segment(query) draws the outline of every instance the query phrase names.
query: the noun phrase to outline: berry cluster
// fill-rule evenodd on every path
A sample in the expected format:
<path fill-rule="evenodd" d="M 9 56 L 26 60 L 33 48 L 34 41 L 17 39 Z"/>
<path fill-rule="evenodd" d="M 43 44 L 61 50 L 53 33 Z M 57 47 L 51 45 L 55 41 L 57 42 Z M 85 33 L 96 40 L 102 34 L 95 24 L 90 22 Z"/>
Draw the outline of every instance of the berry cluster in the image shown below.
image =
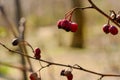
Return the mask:
<path fill-rule="evenodd" d="M 72 21 L 71 20 L 72 16 L 74 11 L 76 11 L 76 9 L 74 9 L 70 11 L 66 14 L 65 13 L 65 18 L 58 21 L 57 23 L 58 29 L 63 29 L 68 32 L 71 31 L 72 32 L 76 32 L 78 29 L 78 24 Z"/>
<path fill-rule="evenodd" d="M 117 27 L 114 26 L 109 24 L 109 20 L 108 19 L 108 23 L 103 26 L 103 30 L 106 34 L 111 33 L 113 35 L 117 35 L 118 34 L 118 30 Z M 118 23 L 120 23 L 120 17 L 119 13 L 120 13 L 119 11 L 117 15 L 113 10 L 109 11 L 111 12 L 110 15 L 110 16 L 112 19 L 113 20 L 117 22 Z"/>
<path fill-rule="evenodd" d="M 34 51 L 34 56 L 36 59 L 40 59 L 41 57 L 41 52 L 40 48 L 36 48 Z"/>
<path fill-rule="evenodd" d="M 41 80 L 40 76 L 39 78 L 37 74 L 38 73 L 32 73 L 32 75 L 31 73 L 29 77 L 30 79 L 31 80 Z"/>
<path fill-rule="evenodd" d="M 75 32 L 78 30 L 78 24 L 74 22 L 70 21 L 66 19 L 61 19 L 63 20 L 59 20 L 58 23 L 58 29 L 65 29 L 63 30 L 70 32 L 68 31 Z"/>
<path fill-rule="evenodd" d="M 62 76 L 66 76 L 67 78 L 67 80 L 72 80 L 73 79 L 73 75 L 71 71 L 66 70 L 62 70 L 60 74 Z"/>
<path fill-rule="evenodd" d="M 106 23 L 103 27 L 103 30 L 106 34 L 111 33 L 113 35 L 117 35 L 118 33 L 118 29 L 114 26 L 107 24 Z"/>

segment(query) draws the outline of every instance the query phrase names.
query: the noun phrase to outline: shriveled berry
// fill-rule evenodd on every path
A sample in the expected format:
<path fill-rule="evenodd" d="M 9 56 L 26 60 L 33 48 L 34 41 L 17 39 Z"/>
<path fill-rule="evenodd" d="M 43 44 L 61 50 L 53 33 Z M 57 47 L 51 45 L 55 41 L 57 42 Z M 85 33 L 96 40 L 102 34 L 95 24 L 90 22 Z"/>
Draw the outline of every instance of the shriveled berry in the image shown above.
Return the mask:
<path fill-rule="evenodd" d="M 40 59 L 41 57 L 41 55 L 40 54 L 36 54 L 33 56 L 37 59 Z"/>
<path fill-rule="evenodd" d="M 113 35 L 114 35 L 118 34 L 118 30 L 115 26 L 111 26 L 109 29 L 110 33 Z"/>
<path fill-rule="evenodd" d="M 60 74 L 61 76 L 65 76 L 65 70 L 62 70 Z"/>
<path fill-rule="evenodd" d="M 12 40 L 12 44 L 13 46 L 17 46 L 19 44 L 19 40 L 20 39 L 16 38 Z"/>
<path fill-rule="evenodd" d="M 120 15 L 117 15 L 116 20 L 119 24 L 120 22 Z"/>
<path fill-rule="evenodd" d="M 74 22 L 71 22 L 71 32 L 76 32 L 78 29 L 78 24 Z"/>
<path fill-rule="evenodd" d="M 40 54 L 41 52 L 40 48 L 36 48 L 34 52 L 36 54 Z"/>
<path fill-rule="evenodd" d="M 36 48 L 34 51 L 34 56 L 36 59 L 40 59 L 41 57 L 40 53 L 41 55 L 41 51 L 40 48 Z"/>
<path fill-rule="evenodd" d="M 103 30 L 107 35 L 109 32 L 110 25 L 109 24 L 105 24 L 103 27 Z"/>
<path fill-rule="evenodd" d="M 73 79 L 73 75 L 71 71 L 66 70 L 62 70 L 60 74 L 62 76 L 68 77 L 67 78 L 67 80 L 72 80 Z"/>
<path fill-rule="evenodd" d="M 113 13 L 109 16 L 114 20 L 116 19 L 116 15 Z"/>

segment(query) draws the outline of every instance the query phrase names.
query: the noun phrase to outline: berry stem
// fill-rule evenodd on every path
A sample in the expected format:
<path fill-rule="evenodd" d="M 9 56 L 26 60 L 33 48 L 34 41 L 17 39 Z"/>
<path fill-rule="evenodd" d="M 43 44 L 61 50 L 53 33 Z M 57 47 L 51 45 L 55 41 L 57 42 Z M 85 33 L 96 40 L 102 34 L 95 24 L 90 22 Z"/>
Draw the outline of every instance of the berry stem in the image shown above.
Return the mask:
<path fill-rule="evenodd" d="M 65 19 L 67 19 L 70 15 L 73 10 L 72 8 L 71 10 L 66 13 L 65 14 Z"/>
<path fill-rule="evenodd" d="M 27 41 L 21 41 L 21 43 L 24 42 L 22 43 L 30 47 L 33 53 L 34 53 L 34 50 L 32 46 L 31 47 L 31 43 L 30 45 Z"/>
<path fill-rule="evenodd" d="M 39 62 L 40 66 L 43 67 L 40 61 Z"/>
<path fill-rule="evenodd" d="M 115 16 L 116 18 L 116 15 L 114 11 L 112 10 L 110 10 L 110 14 L 109 15 L 111 16 L 112 12 Z M 110 25 L 110 20 L 109 18 L 107 24 Z"/>
<path fill-rule="evenodd" d="M 95 5 L 92 1 L 93 0 L 88 0 L 88 2 L 92 5 L 93 9 L 97 10 L 100 14 L 104 15 L 105 17 L 109 19 L 120 28 L 120 24 L 118 23 L 114 20 L 108 15 L 105 13 Z"/>
<path fill-rule="evenodd" d="M 94 7 L 89 6 L 87 7 L 76 7 L 72 9 L 65 14 L 65 18 L 66 20 L 69 16 L 69 20 L 70 22 L 73 14 L 77 9 L 82 10 L 93 8 Z"/>

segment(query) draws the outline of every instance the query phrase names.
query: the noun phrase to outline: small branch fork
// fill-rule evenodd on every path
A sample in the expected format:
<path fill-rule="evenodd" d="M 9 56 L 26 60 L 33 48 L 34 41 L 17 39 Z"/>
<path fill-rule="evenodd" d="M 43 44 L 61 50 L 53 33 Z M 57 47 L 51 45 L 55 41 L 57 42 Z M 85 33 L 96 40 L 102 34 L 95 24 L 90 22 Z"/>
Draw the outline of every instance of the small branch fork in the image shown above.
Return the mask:
<path fill-rule="evenodd" d="M 95 5 L 92 1 L 93 0 L 89 0 L 87 1 L 91 4 L 92 8 L 99 12 L 99 13 L 103 15 L 110 20 L 120 28 L 120 24 L 118 23 L 114 20 L 108 15 L 105 13 Z"/>
<path fill-rule="evenodd" d="M 105 13 L 94 4 L 92 0 L 88 0 L 88 1 L 91 5 L 92 6 L 84 7 L 78 7 L 74 8 L 65 14 L 65 19 L 66 19 L 70 16 L 69 20 L 71 20 L 71 16 L 73 13 L 74 12 L 78 9 L 79 10 L 92 9 L 94 9 L 107 18 L 112 22 L 118 26 L 120 29 L 120 24 L 115 20 L 110 17 L 110 16 Z"/>
<path fill-rule="evenodd" d="M 3 5 L 0 4 L 0 13 L 1 13 L 3 18 L 7 24 L 9 29 L 10 29 L 13 34 L 15 38 L 19 38 L 23 40 L 25 39 L 25 31 L 26 27 L 25 29 L 26 25 L 25 27 L 26 20 L 23 18 L 21 18 L 19 28 L 18 30 L 15 25 L 11 22 L 11 19 L 10 21 L 7 15 L 5 10 L 4 9 Z M 25 54 L 27 54 L 27 51 L 25 45 L 19 45 L 19 49 Z M 30 67 L 31 71 L 33 71 L 31 61 L 30 62 L 29 58 L 27 58 L 28 63 Z M 23 66 L 26 67 L 25 62 L 25 61 L 24 57 L 21 56 L 22 59 L 24 64 Z"/>
<path fill-rule="evenodd" d="M 52 62 L 41 59 L 37 59 L 34 57 L 32 57 L 26 54 L 24 54 L 21 52 L 12 50 L 6 46 L 2 43 L 0 43 L 0 45 L 7 49 L 7 50 L 11 52 L 16 53 L 25 57 L 37 60 L 48 64 L 49 65 L 43 66 L 42 65 L 40 69 L 39 70 L 39 71 L 43 69 L 52 65 L 61 66 L 70 68 L 83 71 L 86 72 L 96 75 L 100 76 L 101 77 L 97 80 L 101 80 L 105 77 L 120 77 L 120 74 L 105 74 L 93 71 L 89 70 L 86 69 L 76 64 L 72 66 L 71 65 L 67 65 L 59 63 Z M 118 23 L 114 20 L 108 15 L 98 8 L 92 1 L 93 0 L 88 0 L 88 2 L 92 5 L 89 7 L 79 8 L 77 7 L 73 9 L 67 13 L 65 14 L 65 18 L 67 18 L 71 15 L 72 15 L 75 10 L 78 9 L 82 10 L 87 9 L 94 9 L 99 12 L 99 13 L 103 15 L 110 20 L 120 28 L 120 24 Z M 15 68 L 25 70 L 25 69 L 14 66 L 9 65 L 5 64 L 2 65 L 4 65 Z M 33 48 L 28 44 L 32 49 L 33 52 Z M 26 71 L 30 71 L 28 68 Z M 0 64 L 2 64 L 1 62 Z"/>
<path fill-rule="evenodd" d="M 22 53 L 18 51 L 15 51 L 10 49 L 6 46 L 4 44 L 0 43 L 0 45 L 7 49 L 8 51 L 19 54 L 20 55 L 22 55 L 28 58 L 29 58 L 33 59 L 49 64 L 45 66 L 41 66 L 41 69 L 40 67 L 39 71 L 43 69 L 44 68 L 48 67 L 52 65 L 61 66 L 70 68 L 83 71 L 86 72 L 100 76 L 101 77 L 97 80 L 100 80 L 104 77 L 120 77 L 120 75 L 118 74 L 104 74 L 97 72 L 93 72 L 95 71 L 88 70 L 76 64 L 72 66 L 71 65 L 67 65 L 59 63 L 52 62 L 41 59 L 37 59 L 28 55 Z M 28 69 L 28 71 L 29 71 L 29 70 Z"/>

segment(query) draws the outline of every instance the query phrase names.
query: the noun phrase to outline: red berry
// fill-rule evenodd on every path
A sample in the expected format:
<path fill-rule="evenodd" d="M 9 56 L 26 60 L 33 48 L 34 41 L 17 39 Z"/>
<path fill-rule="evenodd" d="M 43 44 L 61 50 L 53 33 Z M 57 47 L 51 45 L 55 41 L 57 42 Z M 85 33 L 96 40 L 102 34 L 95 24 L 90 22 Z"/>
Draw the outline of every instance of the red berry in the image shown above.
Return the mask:
<path fill-rule="evenodd" d="M 37 59 L 40 59 L 41 57 L 41 55 L 40 54 L 36 54 L 33 56 Z"/>
<path fill-rule="evenodd" d="M 67 79 L 70 80 L 74 79 L 73 78 L 73 74 L 71 73 L 67 75 Z"/>
<path fill-rule="evenodd" d="M 66 19 L 61 19 L 63 20 L 59 20 L 57 24 L 59 29 L 64 29 L 66 31 L 76 32 L 78 29 L 78 24 L 74 22 L 72 22 Z"/>
<path fill-rule="evenodd" d="M 61 22 L 62 24 L 63 20 L 59 20 L 57 23 L 58 28 L 61 29 L 62 27 Z"/>
<path fill-rule="evenodd" d="M 36 48 L 34 52 L 34 56 L 36 59 L 40 59 L 41 57 L 40 52 L 41 54 L 41 52 L 40 48 Z"/>
<path fill-rule="evenodd" d="M 118 34 L 118 30 L 115 26 L 111 26 L 109 29 L 110 33 L 113 35 L 114 35 Z"/>
<path fill-rule="evenodd" d="M 78 29 L 78 24 L 74 22 L 71 22 L 71 30 L 72 32 L 76 32 Z"/>
<path fill-rule="evenodd" d="M 29 80 L 37 80 L 38 75 L 36 74 L 38 73 L 32 73 L 29 78 L 31 79 Z"/>
<path fill-rule="evenodd" d="M 68 19 L 63 19 L 61 23 L 62 28 L 67 31 L 70 31 L 70 27 L 71 25 L 70 21 L 66 20 Z"/>
<path fill-rule="evenodd" d="M 105 24 L 103 27 L 103 30 L 107 35 L 109 32 L 110 25 L 109 24 Z"/>
<path fill-rule="evenodd" d="M 57 24 L 59 29 L 63 29 L 67 31 L 70 31 L 70 25 L 71 25 L 70 21 L 69 21 L 66 19 L 61 19 L 63 20 L 59 20 Z"/>
<path fill-rule="evenodd" d="M 34 52 L 36 53 L 34 54 L 40 54 L 41 52 L 40 48 L 36 48 Z"/>
<path fill-rule="evenodd" d="M 61 25 L 64 29 L 66 26 L 69 26 L 69 21 L 67 19 L 63 19 L 61 23 Z"/>
<path fill-rule="evenodd" d="M 72 80 L 73 78 L 73 73 L 72 75 L 71 71 L 65 71 L 64 73 L 68 80 Z"/>

